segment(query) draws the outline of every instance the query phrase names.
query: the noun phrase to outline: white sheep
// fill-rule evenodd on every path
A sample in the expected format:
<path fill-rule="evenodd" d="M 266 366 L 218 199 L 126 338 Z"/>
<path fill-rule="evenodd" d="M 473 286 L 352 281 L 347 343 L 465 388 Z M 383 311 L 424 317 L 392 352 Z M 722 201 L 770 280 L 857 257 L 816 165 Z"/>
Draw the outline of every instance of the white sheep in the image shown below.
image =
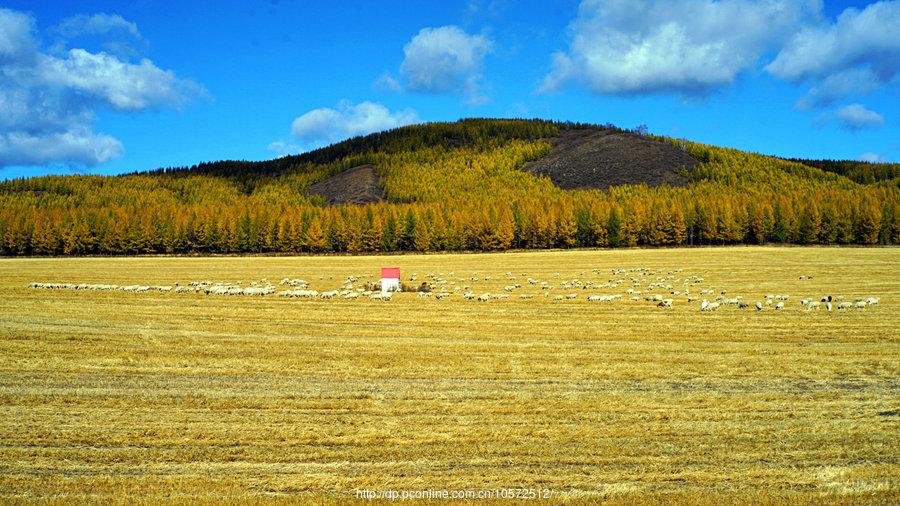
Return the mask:
<path fill-rule="evenodd" d="M 711 304 L 708 300 L 704 299 L 701 303 L 701 311 L 713 311 L 718 309 L 720 305 L 720 303 L 716 302 L 712 302 Z"/>

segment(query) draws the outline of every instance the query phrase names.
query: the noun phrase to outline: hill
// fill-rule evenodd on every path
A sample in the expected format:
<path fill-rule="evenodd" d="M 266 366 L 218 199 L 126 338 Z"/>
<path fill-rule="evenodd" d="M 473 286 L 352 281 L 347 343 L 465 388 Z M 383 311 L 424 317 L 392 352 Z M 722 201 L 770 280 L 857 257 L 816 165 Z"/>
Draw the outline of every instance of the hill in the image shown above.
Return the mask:
<path fill-rule="evenodd" d="M 183 253 L 419 251 L 438 250 L 500 250 L 515 248 L 752 243 L 845 244 L 895 244 L 900 242 L 900 191 L 894 167 L 876 164 L 860 169 L 807 160 L 793 161 L 662 137 L 638 134 L 613 127 L 533 120 L 466 119 L 456 122 L 415 125 L 355 138 L 307 153 L 261 162 L 224 161 L 110 177 L 77 175 L 12 180 L 0 183 L 0 255 Z"/>

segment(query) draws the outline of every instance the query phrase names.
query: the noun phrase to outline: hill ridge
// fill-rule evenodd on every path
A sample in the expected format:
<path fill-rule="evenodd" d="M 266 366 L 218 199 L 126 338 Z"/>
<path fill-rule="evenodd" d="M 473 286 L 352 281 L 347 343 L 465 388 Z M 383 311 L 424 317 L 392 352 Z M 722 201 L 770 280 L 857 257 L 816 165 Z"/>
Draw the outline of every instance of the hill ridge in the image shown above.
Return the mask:
<path fill-rule="evenodd" d="M 892 166 L 864 166 L 873 175 L 872 182 L 851 180 L 853 166 L 794 161 L 659 136 L 640 136 L 616 127 L 535 120 L 466 119 L 458 122 L 415 125 L 355 138 L 305 154 L 263 162 L 221 162 L 117 176 L 49 176 L 0 182 L 0 255 L 46 255 L 69 254 L 329 252 L 499 250 L 518 248 L 648 246 L 753 243 L 839 244 L 900 244 L 900 188 Z M 619 138 L 674 154 L 664 176 L 671 176 L 683 154 L 699 162 L 679 174 L 686 179 L 655 186 L 639 179 L 628 184 L 566 190 L 549 174 L 527 169 L 554 155 L 552 139 L 561 134 L 601 138 Z M 381 201 L 329 204 L 316 190 L 347 178 L 329 179 L 361 165 L 378 177 Z"/>

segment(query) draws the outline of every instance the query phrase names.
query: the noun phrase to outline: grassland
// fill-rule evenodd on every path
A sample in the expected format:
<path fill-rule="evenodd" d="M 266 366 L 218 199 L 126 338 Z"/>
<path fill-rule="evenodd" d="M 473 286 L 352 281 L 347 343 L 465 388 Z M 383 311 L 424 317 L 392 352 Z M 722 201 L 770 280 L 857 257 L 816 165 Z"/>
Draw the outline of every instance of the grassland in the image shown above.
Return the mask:
<path fill-rule="evenodd" d="M 104 501 L 130 494 L 143 500 L 354 500 L 354 490 L 469 489 L 528 487 L 551 490 L 553 502 L 609 501 L 898 503 L 900 493 L 900 252 L 897 248 L 739 248 L 544 252 L 502 254 L 338 257 L 0 259 L 0 500 Z M 704 276 L 703 286 L 754 300 L 772 292 L 792 295 L 783 312 L 725 309 L 705 314 L 679 297 L 670 311 L 646 302 L 589 303 L 585 293 L 622 293 L 622 289 L 582 291 L 576 300 L 499 300 L 483 303 L 455 298 L 439 301 L 401 293 L 392 302 L 207 296 L 192 294 L 29 290 L 28 282 L 148 283 L 302 277 L 318 289 L 336 288 L 350 274 L 374 274 L 383 265 L 402 267 L 403 275 L 454 272 L 454 277 L 493 276 L 472 286 L 477 293 L 502 291 L 507 271 L 547 280 L 578 277 L 606 281 L 614 268 L 644 267 Z M 881 297 L 881 304 L 864 310 L 805 312 L 797 300 L 825 294 Z"/>

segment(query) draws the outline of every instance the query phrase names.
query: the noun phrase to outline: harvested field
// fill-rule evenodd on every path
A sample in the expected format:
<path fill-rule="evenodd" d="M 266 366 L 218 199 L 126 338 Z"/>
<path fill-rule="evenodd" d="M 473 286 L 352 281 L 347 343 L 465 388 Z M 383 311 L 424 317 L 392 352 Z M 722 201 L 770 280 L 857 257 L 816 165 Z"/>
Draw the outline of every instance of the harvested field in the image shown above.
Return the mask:
<path fill-rule="evenodd" d="M 604 188 L 617 185 L 632 185 L 645 184 L 652 187 L 664 184 L 671 186 L 685 186 L 689 179 L 682 173 L 698 165 L 699 161 L 670 144 L 642 137 L 635 134 L 592 129 L 563 130 L 558 137 L 551 139 L 552 151 L 545 157 L 525 164 L 524 171 L 547 176 L 559 187 L 565 189 Z"/>
<path fill-rule="evenodd" d="M 515 487 L 550 492 L 550 502 L 760 502 L 897 503 L 900 499 L 900 260 L 897 248 L 736 248 L 542 252 L 407 256 L 1 259 L 0 269 L 0 500 L 107 501 L 128 494 L 151 501 L 304 500 L 347 502 L 360 498 L 357 491 L 480 490 Z M 510 298 L 481 302 L 463 299 L 461 290 L 443 301 L 400 292 L 390 301 L 221 296 L 192 293 L 29 289 L 31 282 L 169 286 L 196 279 L 234 283 L 300 277 L 314 290 L 338 290 L 349 276 L 376 275 L 381 266 L 400 266 L 404 282 L 440 279 L 468 285 L 473 292 L 510 293 Z M 678 287 L 688 275 L 704 278 L 696 286 L 752 302 L 772 293 L 790 295 L 783 310 L 726 307 L 707 313 L 678 294 L 670 310 L 644 300 L 587 301 L 587 293 L 624 294 L 626 285 L 599 287 L 635 273 L 649 268 L 643 288 L 658 277 Z M 859 310 L 805 311 L 798 300 L 830 294 L 849 299 L 880 296 L 880 303 Z M 553 284 L 552 294 L 578 293 L 578 298 L 555 301 L 528 277 Z M 562 288 L 564 279 L 595 282 L 592 289 Z"/>

